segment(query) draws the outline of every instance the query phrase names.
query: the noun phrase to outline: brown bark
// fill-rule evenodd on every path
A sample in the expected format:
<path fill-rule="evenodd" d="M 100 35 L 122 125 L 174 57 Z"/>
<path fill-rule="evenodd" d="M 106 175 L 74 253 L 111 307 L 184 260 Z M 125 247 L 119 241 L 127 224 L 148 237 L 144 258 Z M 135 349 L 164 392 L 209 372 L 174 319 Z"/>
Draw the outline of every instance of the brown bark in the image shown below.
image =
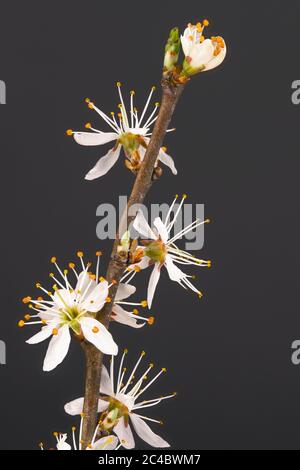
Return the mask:
<path fill-rule="evenodd" d="M 116 252 L 119 244 L 119 240 L 135 216 L 136 210 L 128 214 L 129 209 L 133 206 L 138 204 L 142 204 L 151 186 L 154 167 L 168 127 L 172 116 L 179 98 L 184 88 L 184 84 L 174 85 L 171 80 L 164 78 L 162 81 L 162 100 L 159 112 L 147 150 L 140 169 L 136 177 L 126 209 L 123 215 L 113 247 L 106 275 L 107 282 L 116 281 L 110 290 L 111 303 L 106 303 L 100 314 L 104 324 L 108 329 L 113 303 L 118 287 L 119 282 L 126 268 L 127 260 Z M 102 363 L 103 355 L 91 344 L 83 343 L 86 355 L 86 377 L 84 407 L 83 411 L 85 416 L 82 437 L 85 445 L 88 445 L 92 438 L 97 422 L 97 406 L 101 376 Z"/>

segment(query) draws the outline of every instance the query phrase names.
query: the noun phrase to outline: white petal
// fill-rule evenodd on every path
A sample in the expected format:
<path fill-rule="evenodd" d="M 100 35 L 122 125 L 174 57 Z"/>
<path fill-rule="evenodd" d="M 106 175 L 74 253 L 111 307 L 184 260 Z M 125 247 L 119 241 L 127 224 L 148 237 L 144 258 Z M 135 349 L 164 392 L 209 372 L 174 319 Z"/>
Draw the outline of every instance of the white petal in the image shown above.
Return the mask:
<path fill-rule="evenodd" d="M 181 41 L 183 52 L 185 56 L 189 56 L 191 46 L 192 42 L 186 37 L 186 34 L 187 28 L 184 33 L 184 35 L 181 35 Z"/>
<path fill-rule="evenodd" d="M 121 300 L 123 300 L 129 297 L 134 294 L 136 290 L 135 286 L 129 285 L 131 284 L 120 283 L 116 294 L 115 299 L 116 301 Z"/>
<path fill-rule="evenodd" d="M 100 393 L 106 395 L 110 396 L 114 396 L 114 390 L 112 389 L 112 385 L 111 381 L 107 368 L 103 365 L 102 364 L 101 378 Z"/>
<path fill-rule="evenodd" d="M 225 58 L 227 51 L 226 44 L 225 46 L 218 55 L 213 57 L 206 65 L 204 70 L 202 71 L 207 71 L 212 69 L 216 67 L 222 63 Z M 224 43 L 225 45 L 225 42 Z"/>
<path fill-rule="evenodd" d="M 173 158 L 161 149 L 160 149 L 159 153 L 158 158 L 162 163 L 169 167 L 174 175 L 177 175 L 177 170 L 175 166 Z"/>
<path fill-rule="evenodd" d="M 75 298 L 75 296 L 74 292 L 69 292 L 68 289 L 59 289 L 55 291 L 54 296 L 54 301 L 59 310 L 59 308 L 65 308 L 67 304 L 67 306 L 72 306 Z"/>
<path fill-rule="evenodd" d="M 92 450 L 106 450 L 104 451 L 110 450 L 114 450 L 118 445 L 119 441 L 117 437 L 115 436 L 110 435 L 102 438 L 96 441 L 93 445 Z"/>
<path fill-rule="evenodd" d="M 167 228 L 163 222 L 162 221 L 160 217 L 156 217 L 153 223 L 153 225 L 156 227 L 157 231 L 161 238 L 164 243 L 167 243 L 169 237 Z"/>
<path fill-rule="evenodd" d="M 170 447 L 170 445 L 163 439 L 152 431 L 149 426 L 145 423 L 145 421 L 136 415 L 132 413 L 131 412 L 130 417 L 131 419 L 136 432 L 142 440 L 143 440 L 153 447 L 160 448 Z"/>
<path fill-rule="evenodd" d="M 68 414 L 73 416 L 78 415 L 83 412 L 84 398 L 82 397 L 67 403 L 64 407 L 65 412 Z M 109 403 L 103 400 L 99 399 L 98 402 L 98 413 L 102 412 L 108 408 Z"/>
<path fill-rule="evenodd" d="M 79 321 L 81 326 L 84 337 L 97 348 L 105 354 L 118 355 L 118 346 L 114 341 L 110 332 L 106 329 L 104 325 L 97 320 L 93 318 L 87 317 L 82 317 Z"/>
<path fill-rule="evenodd" d="M 126 426 L 125 425 L 124 417 L 121 417 L 118 422 L 118 423 L 113 429 L 118 437 L 121 444 L 122 442 L 122 446 L 126 448 L 127 449 L 131 449 L 135 447 L 135 443 L 133 435 L 129 424 Z"/>
<path fill-rule="evenodd" d="M 144 213 L 140 210 L 139 210 L 133 223 L 133 228 L 143 237 L 147 239 L 151 239 L 156 240 L 157 238 L 151 229 L 148 223 L 145 218 Z"/>
<path fill-rule="evenodd" d="M 60 315 L 56 312 L 52 311 L 54 310 L 50 308 L 51 309 L 48 309 L 39 313 L 39 317 L 43 320 L 55 322 L 57 319 L 59 322 L 60 318 Z"/>
<path fill-rule="evenodd" d="M 90 293 L 85 297 L 81 304 L 81 306 L 85 309 L 90 312 L 96 312 L 100 311 L 103 307 L 108 296 L 109 290 L 107 281 L 103 281 L 103 282 L 98 283 Z"/>
<path fill-rule="evenodd" d="M 196 44 L 191 48 L 190 54 L 191 60 L 192 58 L 191 65 L 192 67 L 197 68 L 207 64 L 214 56 L 214 47 L 212 41 L 209 39 L 205 39 L 202 43 Z"/>
<path fill-rule="evenodd" d="M 152 273 L 149 280 L 148 288 L 148 292 L 147 297 L 148 307 L 151 308 L 152 303 L 157 284 L 159 280 L 160 276 L 160 267 L 159 263 L 156 263 L 154 266 Z"/>
<path fill-rule="evenodd" d="M 77 292 L 79 291 L 86 296 L 88 296 L 93 289 L 94 289 L 97 284 L 97 282 L 96 281 L 91 279 L 89 273 L 86 271 L 82 271 L 79 275 L 76 286 L 75 291 Z M 88 289 L 88 290 L 85 289 L 89 288 Z"/>
<path fill-rule="evenodd" d="M 174 263 L 170 255 L 167 255 L 165 261 L 165 266 L 168 272 L 170 279 L 174 281 L 179 282 L 185 277 L 186 277 L 186 274 L 177 267 Z"/>
<path fill-rule="evenodd" d="M 68 352 L 71 339 L 71 335 L 70 334 L 68 325 L 64 325 L 64 326 L 58 329 L 58 334 L 53 336 L 49 344 L 48 348 L 44 362 L 43 369 L 45 371 L 50 371 L 57 367 L 64 359 Z"/>
<path fill-rule="evenodd" d="M 119 158 L 121 147 L 122 146 L 118 145 L 117 148 L 110 149 L 106 155 L 99 159 L 95 166 L 86 174 L 85 179 L 89 180 L 93 180 L 104 175 L 109 171 Z"/>
<path fill-rule="evenodd" d="M 139 328 L 143 327 L 146 323 L 145 322 L 141 323 L 138 323 L 138 320 L 128 314 L 129 313 L 125 310 L 119 305 L 115 305 L 113 306 L 112 315 L 112 320 L 116 321 L 116 322 L 135 328 Z"/>
<path fill-rule="evenodd" d="M 40 332 L 37 333 L 26 341 L 26 343 L 31 344 L 36 344 L 41 342 L 48 338 L 52 335 L 53 327 L 54 329 L 56 325 L 51 324 L 53 325 L 48 325 L 41 328 Z"/>
<path fill-rule="evenodd" d="M 88 146 L 93 146 L 102 145 L 117 139 L 119 137 L 117 133 L 107 132 L 96 132 L 98 133 L 90 132 L 74 132 L 73 136 L 76 142 L 81 145 Z"/>

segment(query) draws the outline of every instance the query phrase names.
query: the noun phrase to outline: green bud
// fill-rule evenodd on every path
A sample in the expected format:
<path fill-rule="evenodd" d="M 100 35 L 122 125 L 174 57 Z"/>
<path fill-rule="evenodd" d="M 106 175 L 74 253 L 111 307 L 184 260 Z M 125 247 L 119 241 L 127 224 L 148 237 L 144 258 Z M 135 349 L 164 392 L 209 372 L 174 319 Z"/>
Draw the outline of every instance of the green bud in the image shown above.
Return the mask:
<path fill-rule="evenodd" d="M 170 31 L 169 37 L 167 43 L 165 47 L 164 66 L 164 71 L 168 72 L 172 72 L 176 66 L 177 65 L 178 57 L 180 49 L 180 42 L 179 29 L 176 27 Z"/>

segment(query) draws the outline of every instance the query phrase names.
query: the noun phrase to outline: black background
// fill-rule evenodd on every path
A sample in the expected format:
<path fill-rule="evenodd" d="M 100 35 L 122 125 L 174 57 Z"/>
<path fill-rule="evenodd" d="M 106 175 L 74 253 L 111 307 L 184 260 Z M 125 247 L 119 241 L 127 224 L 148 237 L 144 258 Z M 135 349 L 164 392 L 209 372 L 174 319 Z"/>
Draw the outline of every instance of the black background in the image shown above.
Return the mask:
<path fill-rule="evenodd" d="M 99 247 L 108 259 L 111 241 L 99 242 L 96 237 L 96 207 L 103 202 L 117 204 L 119 194 L 129 194 L 133 178 L 125 169 L 121 159 L 108 175 L 91 183 L 82 178 L 108 148 L 82 148 L 64 135 L 67 128 L 82 129 L 85 121 L 90 120 L 103 130 L 109 130 L 85 106 L 83 99 L 88 95 L 108 112 L 118 103 L 115 81 L 123 81 L 125 90 L 136 89 L 138 99 L 143 100 L 150 87 L 159 83 L 163 48 L 169 29 L 177 24 L 182 30 L 187 22 L 210 18 L 210 34 L 221 34 L 227 42 L 228 54 L 223 66 L 193 79 L 182 97 L 173 120 L 177 131 L 165 139 L 169 152 L 174 156 L 179 173 L 176 178 L 167 170 L 148 196 L 147 203 L 169 202 L 175 193 L 188 192 L 190 203 L 205 203 L 205 212 L 214 222 L 206 228 L 202 257 L 213 259 L 213 269 L 200 271 L 197 281 L 205 296 L 200 302 L 163 276 L 152 310 L 157 320 L 154 327 L 136 331 L 112 324 L 112 331 L 121 347 L 129 346 L 132 362 L 142 348 L 158 367 L 167 366 L 168 372 L 153 388 L 153 396 L 177 389 L 178 398 L 149 411 L 150 416 L 165 420 L 164 428 L 153 427 L 177 449 L 297 449 L 300 441 L 299 418 L 300 369 L 291 364 L 291 342 L 299 337 L 299 158 L 298 141 L 300 108 L 291 104 L 291 82 L 299 78 L 299 3 L 269 0 L 248 2 L 224 1 L 103 2 L 99 0 L 82 2 L 4 2 L 1 7 L 0 48 L 0 78 L 7 84 L 7 104 L 0 107 L 1 197 L 1 251 L 2 293 L 0 338 L 7 342 L 7 366 L 1 366 L 0 445 L 1 449 L 34 449 L 40 440 L 52 445 L 51 431 L 68 431 L 75 421 L 63 413 L 64 402 L 82 395 L 84 363 L 80 347 L 73 341 L 67 360 L 50 374 L 41 371 L 46 345 L 29 346 L 24 342 L 36 329 L 17 329 L 17 322 L 23 315 L 22 297 L 33 293 L 35 281 L 48 282 L 49 257 L 56 255 L 62 263 L 72 260 L 77 249 L 84 249 L 90 259 Z M 145 297 L 148 273 L 140 277 L 140 298 Z"/>

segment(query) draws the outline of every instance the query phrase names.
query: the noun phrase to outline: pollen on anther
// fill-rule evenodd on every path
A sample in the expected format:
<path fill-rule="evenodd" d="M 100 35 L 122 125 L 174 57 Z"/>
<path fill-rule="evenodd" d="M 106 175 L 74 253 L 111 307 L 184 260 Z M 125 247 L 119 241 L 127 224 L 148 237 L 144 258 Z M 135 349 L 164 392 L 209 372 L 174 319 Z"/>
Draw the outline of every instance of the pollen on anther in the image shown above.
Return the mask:
<path fill-rule="evenodd" d="M 73 269 L 75 268 L 75 264 L 71 262 L 70 261 L 69 266 L 72 270 Z"/>
<path fill-rule="evenodd" d="M 25 321 L 24 320 L 20 320 L 18 323 L 18 325 L 20 328 L 24 327 L 25 323 Z"/>
<path fill-rule="evenodd" d="M 147 308 L 148 304 L 147 300 L 143 300 L 142 302 L 141 300 L 141 306 L 145 308 L 146 306 Z"/>
<path fill-rule="evenodd" d="M 153 325 L 155 321 L 155 318 L 156 317 L 152 316 L 148 318 L 148 323 L 151 327 Z"/>
<path fill-rule="evenodd" d="M 162 368 L 162 372 L 166 373 L 165 372 L 168 370 L 166 368 Z"/>
<path fill-rule="evenodd" d="M 90 129 L 92 127 L 90 122 L 88 122 L 85 124 L 85 128 Z"/>
<path fill-rule="evenodd" d="M 138 309 L 133 309 L 133 312 L 132 313 L 136 315 L 140 314 L 139 313 Z"/>
<path fill-rule="evenodd" d="M 158 103 L 157 101 L 155 104 L 156 107 L 159 107 L 160 105 L 159 101 Z"/>
<path fill-rule="evenodd" d="M 76 426 L 73 426 L 72 428 L 72 432 L 75 432 L 76 430 Z"/>
<path fill-rule="evenodd" d="M 68 136 L 72 136 L 73 134 L 73 130 L 72 129 L 68 129 L 67 131 L 66 129 L 66 135 Z"/>
<path fill-rule="evenodd" d="M 209 26 L 209 21 L 206 19 L 203 20 L 203 25 L 205 26 Z"/>
<path fill-rule="evenodd" d="M 90 102 L 90 99 L 89 98 L 85 98 L 85 102 L 88 103 Z"/>
<path fill-rule="evenodd" d="M 125 355 L 126 354 L 128 353 L 128 349 L 126 347 L 124 350 Z"/>
<path fill-rule="evenodd" d="M 94 326 L 92 330 L 92 332 L 96 334 L 97 333 L 99 332 L 99 328 L 95 326 Z"/>
<path fill-rule="evenodd" d="M 119 81 L 116 83 L 117 87 L 121 87 L 121 85 L 122 85 L 120 81 Z"/>
<path fill-rule="evenodd" d="M 83 257 L 83 252 L 82 251 L 78 251 L 77 254 L 78 257 L 81 258 Z"/>
<path fill-rule="evenodd" d="M 99 281 L 102 282 L 106 281 L 105 280 L 105 279 L 102 275 L 100 278 L 99 276 Z"/>
<path fill-rule="evenodd" d="M 52 264 L 56 263 L 57 259 L 57 258 L 53 256 L 50 261 Z"/>
<path fill-rule="evenodd" d="M 52 331 L 52 335 L 54 336 L 58 335 L 58 329 L 56 328 L 55 327 Z"/>
<path fill-rule="evenodd" d="M 24 317 L 25 320 L 28 321 L 30 320 L 31 316 L 30 314 L 26 314 Z"/>
<path fill-rule="evenodd" d="M 29 296 L 25 297 L 22 299 L 22 301 L 25 305 L 26 304 L 28 303 L 33 299 Z"/>
<path fill-rule="evenodd" d="M 96 254 L 97 257 L 99 257 L 103 254 L 102 253 L 101 251 L 97 251 Z"/>
<path fill-rule="evenodd" d="M 183 194 L 182 198 L 185 199 L 187 198 L 187 194 Z"/>
<path fill-rule="evenodd" d="M 106 303 L 110 303 L 111 301 L 111 297 L 108 296 L 106 299 Z"/>

